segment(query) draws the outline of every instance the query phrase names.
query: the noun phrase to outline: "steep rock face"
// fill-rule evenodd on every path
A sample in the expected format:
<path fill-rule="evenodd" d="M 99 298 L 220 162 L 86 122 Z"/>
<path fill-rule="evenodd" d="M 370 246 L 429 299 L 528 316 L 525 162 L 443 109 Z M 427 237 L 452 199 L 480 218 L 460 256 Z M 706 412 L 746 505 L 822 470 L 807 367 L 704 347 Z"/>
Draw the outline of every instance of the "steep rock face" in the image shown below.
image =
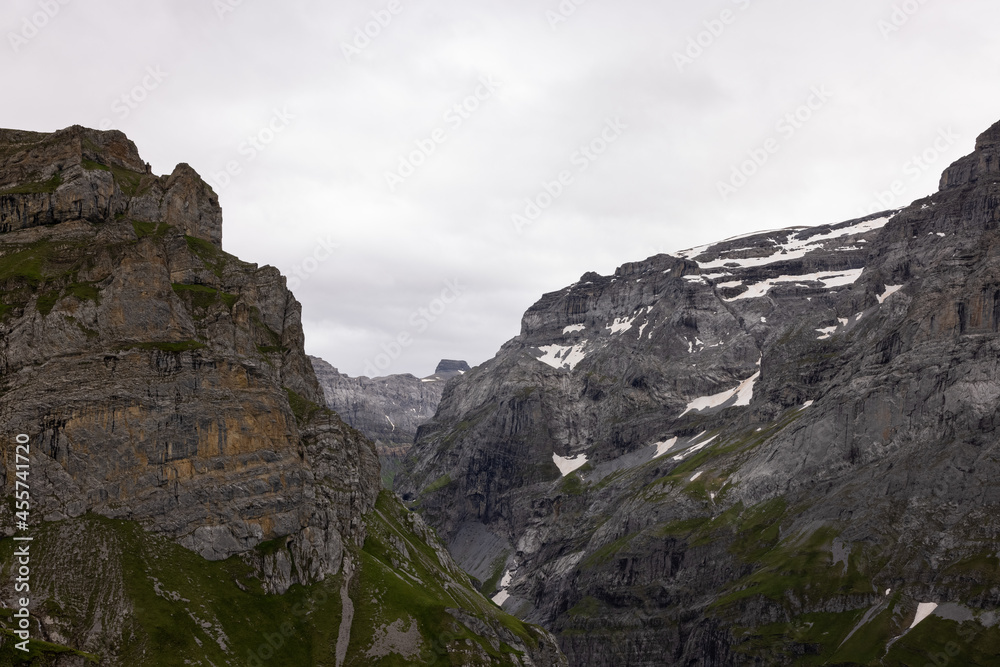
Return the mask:
<path fill-rule="evenodd" d="M 323 395 L 304 350 L 299 306 L 276 269 L 243 262 L 221 250 L 221 212 L 215 195 L 190 167 L 180 164 L 168 178 L 152 175 L 124 135 L 75 127 L 51 134 L 0 130 L 0 421 L 9 437 L 21 432 L 30 436 L 31 524 L 36 572 L 32 590 L 32 637 L 73 648 L 31 643 L 47 664 L 77 665 L 95 653 L 107 665 L 205 664 L 248 665 L 265 659 L 262 630 L 295 645 L 294 665 L 394 664 L 402 654 L 428 657 L 427 665 L 468 654 L 471 664 L 487 664 L 495 650 L 497 665 L 561 664 L 551 636 L 507 617 L 471 589 L 431 532 L 380 491 L 378 458 L 373 443 L 322 406 Z M 400 593 L 385 576 L 388 569 L 405 571 L 424 596 L 402 645 L 392 624 L 405 614 L 410 593 Z M 15 563 L 11 539 L 0 542 L 0 592 L 12 600 Z M 14 449 L 3 447 L 0 477 L 9 498 L 14 493 Z M 294 606 L 321 594 L 324 600 L 321 626 Z M 0 630 L 0 659 L 15 657 L 6 627 Z M 355 619 L 368 615 L 367 633 L 382 629 L 385 637 L 359 637 Z M 13 533 L 12 503 L 0 508 L 5 535 Z M 440 627 L 454 628 L 453 641 L 429 644 Z"/>
<path fill-rule="evenodd" d="M 441 360 L 433 374 L 424 378 L 417 378 L 409 374 L 371 378 L 365 377 L 351 378 L 323 360 L 315 357 L 309 357 L 324 393 L 327 406 L 342 416 L 347 423 L 375 441 L 382 467 L 383 479 L 387 488 L 391 488 L 393 478 L 402 457 L 409 451 L 419 426 L 427 422 L 434 416 L 447 380 L 465 373 L 470 368 L 465 361 Z"/>
<path fill-rule="evenodd" d="M 521 335 L 504 345 L 497 357 L 448 385 L 436 417 L 421 429 L 397 486 L 446 538 L 454 555 L 506 608 L 555 630 L 572 665 L 697 664 L 923 664 L 939 652 L 972 665 L 991 664 L 990 642 L 999 641 L 1000 564 L 994 543 L 1000 507 L 997 399 L 1000 395 L 1000 217 L 999 124 L 980 136 L 975 152 L 946 170 L 940 192 L 904 209 L 836 225 L 765 232 L 623 266 L 611 278 L 589 273 L 573 286 L 544 297 L 524 315 Z M 941 608 L 911 630 L 919 609 Z"/>
<path fill-rule="evenodd" d="M 291 404 L 321 402 L 322 395 L 303 350 L 300 308 L 277 270 L 245 263 L 221 251 L 221 212 L 210 188 L 188 166 L 180 165 L 169 178 L 148 175 L 133 145 L 123 135 L 72 128 L 49 135 L 6 134 L 0 180 L 7 185 L 0 196 L 5 233 L 0 240 L 3 310 L 0 345 L 3 390 L 0 412 L 8 426 L 36 436 L 36 484 L 41 502 L 35 512 L 51 521 L 90 512 L 137 520 L 180 541 L 208 559 L 223 559 L 276 537 L 289 536 L 299 557 L 295 582 L 338 572 L 343 541 L 364 539 L 356 529 L 360 516 L 374 504 L 378 466 L 371 446 L 332 417 L 299 425 Z"/>

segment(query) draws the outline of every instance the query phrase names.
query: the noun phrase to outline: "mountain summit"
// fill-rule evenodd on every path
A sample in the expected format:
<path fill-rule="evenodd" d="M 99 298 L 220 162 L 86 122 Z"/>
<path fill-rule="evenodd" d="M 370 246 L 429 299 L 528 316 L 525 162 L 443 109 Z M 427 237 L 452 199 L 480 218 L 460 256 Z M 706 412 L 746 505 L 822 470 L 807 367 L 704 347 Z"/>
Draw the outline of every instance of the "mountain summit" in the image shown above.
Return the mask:
<path fill-rule="evenodd" d="M 507 616 L 475 591 L 423 521 L 382 490 L 375 445 L 323 406 L 322 391 L 303 348 L 301 309 L 278 270 L 241 261 L 222 250 L 222 213 L 215 193 L 188 165 L 179 165 L 170 176 L 154 176 L 124 134 L 74 127 L 49 134 L 0 129 L 0 416 L 7 439 L 0 476 L 8 497 L 30 485 L 30 511 L 20 508 L 18 536 L 30 538 L 30 596 L 14 579 L 29 567 L 7 538 L 0 545 L 0 588 L 4 600 L 22 600 L 29 617 L 15 620 L 8 608 L 0 621 L 0 664 L 144 666 L 185 664 L 248 666 L 270 664 L 311 665 L 456 664 L 559 665 L 564 663 L 549 634 Z M 15 532 L 15 504 L 0 505 L 0 525 L 8 539 Z M 27 656 L 14 647 L 14 628 L 30 635 Z"/>
<path fill-rule="evenodd" d="M 572 665 L 902 665 L 995 663 L 1000 639 L 1000 561 L 995 540 L 1000 528 L 1000 403 L 1000 128 L 997 124 L 978 138 L 975 152 L 947 168 L 939 191 L 904 208 L 832 225 L 794 227 L 762 232 L 621 266 L 611 277 L 589 272 L 573 285 L 543 296 L 523 317 L 520 335 L 506 343 L 494 358 L 454 381 L 432 422 L 422 428 L 395 487 L 443 535 L 456 558 L 506 610 L 553 630 Z"/>

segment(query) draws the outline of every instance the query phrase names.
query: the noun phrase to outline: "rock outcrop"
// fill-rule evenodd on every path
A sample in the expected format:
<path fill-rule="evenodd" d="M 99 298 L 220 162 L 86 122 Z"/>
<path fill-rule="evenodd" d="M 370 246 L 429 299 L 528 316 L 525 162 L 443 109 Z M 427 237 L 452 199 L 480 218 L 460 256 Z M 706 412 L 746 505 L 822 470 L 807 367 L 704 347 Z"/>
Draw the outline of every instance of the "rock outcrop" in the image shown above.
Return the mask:
<path fill-rule="evenodd" d="M 393 375 L 374 378 L 363 377 L 353 378 L 341 373 L 326 361 L 315 357 L 309 357 L 324 393 L 327 406 L 339 414 L 345 421 L 375 442 L 382 467 L 383 482 L 387 488 L 392 488 L 392 482 L 400 461 L 412 446 L 418 427 L 432 418 L 439 405 L 446 381 L 471 370 L 465 361 L 441 360 L 433 374 L 424 378 L 418 378 L 410 374 Z"/>
<path fill-rule="evenodd" d="M 434 420 L 421 428 L 396 486 L 445 538 L 454 556 L 504 608 L 553 630 L 573 665 L 934 664 L 940 654 L 966 665 L 991 665 L 1000 635 L 999 487 L 1000 288 L 1000 123 L 979 137 L 975 152 L 947 169 L 939 192 L 906 208 L 844 223 L 764 232 L 623 266 L 612 277 L 589 273 L 567 289 L 543 296 L 524 316 L 520 335 L 503 346 L 496 357 L 449 384 Z"/>
<path fill-rule="evenodd" d="M 480 664 L 495 658 L 502 664 L 560 664 L 550 636 L 509 619 L 474 591 L 418 517 L 407 514 L 392 497 L 380 494 L 379 466 L 374 444 L 328 409 L 304 348 L 299 306 L 278 270 L 244 262 L 222 250 L 222 216 L 217 197 L 192 168 L 180 164 L 170 176 L 154 176 L 124 134 L 74 127 L 50 134 L 0 130 L 0 421 L 9 440 L 21 432 L 30 439 L 31 530 L 36 536 L 32 590 L 33 636 L 70 649 L 33 642 L 34 655 L 61 655 L 44 664 L 80 664 L 90 652 L 109 665 L 259 664 L 287 643 L 290 664 L 395 664 L 401 654 L 444 660 L 461 654 Z M 408 609 L 410 640 L 404 649 L 382 636 L 377 654 L 367 655 L 377 638 L 358 638 L 392 625 Z M 15 561 L 9 548 L 1 551 L 3 600 L 12 600 Z M 15 451 L 4 446 L 0 478 L 9 497 L 13 496 Z M 324 625 L 314 625 L 294 604 L 321 595 Z M 0 507 L 3 532 L 13 534 L 13 504 Z M 10 632 L 0 628 L 0 656 L 11 659 Z M 440 628 L 453 628 L 452 642 L 433 639 Z M 407 574 L 404 583 L 385 579 L 393 570 Z M 458 617 L 475 619 L 475 632 Z"/>

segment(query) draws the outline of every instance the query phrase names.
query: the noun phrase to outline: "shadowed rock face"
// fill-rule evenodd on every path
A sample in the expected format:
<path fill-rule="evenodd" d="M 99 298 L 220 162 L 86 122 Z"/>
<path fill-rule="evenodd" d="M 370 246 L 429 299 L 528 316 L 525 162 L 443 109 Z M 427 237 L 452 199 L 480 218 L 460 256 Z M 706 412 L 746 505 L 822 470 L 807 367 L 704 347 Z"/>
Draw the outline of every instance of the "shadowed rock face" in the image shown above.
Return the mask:
<path fill-rule="evenodd" d="M 796 656 L 815 655 L 818 664 L 915 664 L 942 642 L 938 616 L 909 630 L 919 603 L 958 603 L 979 639 L 1000 640 L 994 609 L 1000 604 L 1000 569 L 994 539 L 1000 528 L 1000 451 L 996 432 L 1000 419 L 1000 123 L 979 137 L 975 151 L 946 170 L 939 192 L 904 209 L 839 224 L 764 232 L 622 266 L 612 277 L 588 273 L 576 284 L 541 298 L 523 317 L 521 334 L 504 345 L 496 357 L 449 384 L 434 420 L 422 427 L 395 487 L 445 536 L 459 561 L 487 585 L 487 595 L 503 589 L 505 608 L 556 631 L 572 665 L 796 664 Z M 966 644 L 963 664 L 990 664 Z"/>
<path fill-rule="evenodd" d="M 109 517 L 135 519 L 213 560 L 244 552 L 263 541 L 288 537 L 296 568 L 278 586 L 317 580 L 339 570 L 344 543 L 363 541 L 357 519 L 372 506 L 379 489 L 377 460 L 372 445 L 332 414 L 308 418 L 323 396 L 304 352 L 299 306 L 276 269 L 246 263 L 221 251 L 221 212 L 216 195 L 188 165 L 179 165 L 169 177 L 149 174 L 134 145 L 123 134 L 74 127 L 50 134 L 0 130 L 0 382 L 0 409 L 7 431 L 31 434 L 35 447 L 36 516 L 53 521 L 94 511 Z"/>

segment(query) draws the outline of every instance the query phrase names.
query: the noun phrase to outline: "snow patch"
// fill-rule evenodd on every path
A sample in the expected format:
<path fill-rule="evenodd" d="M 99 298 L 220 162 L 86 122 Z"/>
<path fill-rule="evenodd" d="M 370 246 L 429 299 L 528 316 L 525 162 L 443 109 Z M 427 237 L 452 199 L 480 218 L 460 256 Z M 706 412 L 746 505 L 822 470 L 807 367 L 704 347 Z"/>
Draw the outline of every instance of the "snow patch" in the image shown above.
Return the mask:
<path fill-rule="evenodd" d="M 822 234 L 800 239 L 798 235 L 804 232 L 795 232 L 790 234 L 786 242 L 775 246 L 776 252 L 768 256 L 737 259 L 724 257 L 708 262 L 697 262 L 701 269 L 721 268 L 735 265 L 740 268 L 746 268 L 762 266 L 777 262 L 803 258 L 808 254 L 823 247 L 819 242 L 868 232 L 884 227 L 893 216 L 886 216 Z M 712 246 L 704 246 L 687 251 L 676 254 L 686 259 L 696 257 Z M 747 249 L 735 249 L 722 252 L 733 253 Z"/>
<path fill-rule="evenodd" d="M 888 298 L 902 289 L 903 285 L 894 286 L 886 285 L 886 291 L 881 295 L 877 297 L 879 304 L 883 304 Z"/>
<path fill-rule="evenodd" d="M 720 436 L 713 436 L 707 440 L 686 450 L 680 454 L 675 456 L 670 460 L 678 461 L 682 461 L 689 456 L 704 448 Z"/>
<path fill-rule="evenodd" d="M 564 328 L 562 333 L 565 335 L 572 333 L 581 332 L 585 330 L 586 326 L 582 324 L 575 325 L 571 325 Z"/>
<path fill-rule="evenodd" d="M 748 290 L 725 301 L 732 301 L 762 297 L 772 288 L 780 283 L 809 281 L 822 283 L 824 288 L 831 288 L 845 286 L 855 283 L 860 277 L 864 269 L 855 269 L 845 271 L 816 273 L 793 276 L 784 275 L 747 286 Z"/>
<path fill-rule="evenodd" d="M 672 438 L 655 443 L 657 451 L 653 458 L 656 458 L 664 454 L 668 451 L 677 443 L 678 439 L 677 436 Z"/>
<path fill-rule="evenodd" d="M 612 334 L 624 332 L 630 329 L 635 319 L 634 315 L 632 318 L 616 318 L 612 324 L 605 328 L 610 329 Z"/>
<path fill-rule="evenodd" d="M 689 482 L 693 482 L 699 478 L 703 473 L 703 471 L 700 471 L 696 473 L 689 479 Z"/>
<path fill-rule="evenodd" d="M 932 614 L 939 605 L 936 603 L 919 603 L 916 615 L 909 629 L 913 629 L 915 627 L 922 621 Z"/>
<path fill-rule="evenodd" d="M 384 415 L 387 420 L 390 424 L 392 428 L 393 432 L 395 429 L 395 427 L 393 423 L 389 417 L 387 416 L 389 415 Z"/>
<path fill-rule="evenodd" d="M 806 409 L 810 407 L 814 404 L 814 400 L 809 400 L 804 403 L 799 409 L 799 411 L 805 410 Z"/>
<path fill-rule="evenodd" d="M 585 350 L 587 341 L 585 340 L 575 346 L 550 345 L 537 348 L 544 354 L 538 360 L 556 369 L 568 368 L 572 371 L 579 362 L 586 358 L 586 354 Z"/>
<path fill-rule="evenodd" d="M 754 383 L 760 378 L 760 370 L 735 388 L 714 395 L 697 398 L 687 404 L 687 409 L 678 417 L 682 417 L 689 412 L 706 410 L 720 406 L 735 397 L 736 399 L 735 406 L 748 406 L 752 400 Z"/>
<path fill-rule="evenodd" d="M 571 458 L 563 457 L 553 453 L 553 460 L 559 469 L 563 477 L 584 466 L 587 462 L 587 457 L 584 453 Z"/>
<path fill-rule="evenodd" d="M 508 587 L 512 582 L 513 576 L 516 570 L 507 570 L 503 576 L 500 583 L 501 588 L 498 593 L 493 596 L 492 601 L 501 607 L 508 600 L 510 596 L 507 591 Z"/>
<path fill-rule="evenodd" d="M 834 326 L 815 330 L 821 334 L 816 340 L 825 340 L 831 338 L 834 333 L 838 330 L 839 326 Z"/>

